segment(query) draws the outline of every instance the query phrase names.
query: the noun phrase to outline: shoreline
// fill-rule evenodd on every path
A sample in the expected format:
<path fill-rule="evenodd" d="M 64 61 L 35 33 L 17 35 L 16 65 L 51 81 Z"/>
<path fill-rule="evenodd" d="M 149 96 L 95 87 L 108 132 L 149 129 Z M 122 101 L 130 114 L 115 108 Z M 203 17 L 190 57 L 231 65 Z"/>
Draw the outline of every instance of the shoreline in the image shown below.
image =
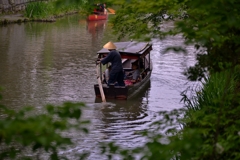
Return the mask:
<path fill-rule="evenodd" d="M 50 17 L 45 19 L 30 19 L 26 17 L 24 17 L 23 13 L 9 14 L 4 15 L 0 15 L 0 26 L 3 25 L 5 25 L 14 23 L 18 23 L 31 22 L 29 21 L 34 22 L 34 21 L 37 22 L 55 22 L 57 18 L 63 17 L 63 16 L 75 14 L 79 13 L 78 11 L 74 11 L 72 12 L 71 12 L 55 16 Z"/>
<path fill-rule="evenodd" d="M 19 13 L 15 13 L 17 14 L 2 15 L 0 15 L 0 25 L 8 24 L 13 23 L 18 23 L 30 21 L 29 19 L 23 16 L 23 14 Z"/>

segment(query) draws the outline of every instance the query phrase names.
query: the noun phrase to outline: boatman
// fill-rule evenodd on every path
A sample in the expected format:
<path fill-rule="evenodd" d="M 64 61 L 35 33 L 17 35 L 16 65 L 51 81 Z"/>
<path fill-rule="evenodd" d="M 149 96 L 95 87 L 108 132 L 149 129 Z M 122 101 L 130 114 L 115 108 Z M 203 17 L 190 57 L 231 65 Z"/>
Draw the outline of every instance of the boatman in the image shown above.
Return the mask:
<path fill-rule="evenodd" d="M 111 62 L 111 70 L 109 76 L 108 85 L 125 86 L 124 79 L 124 74 L 122 65 L 122 61 L 120 53 L 116 50 L 116 46 L 111 41 L 107 43 L 102 47 L 109 50 L 110 51 L 107 56 L 99 61 L 98 63 L 102 63 L 104 65 L 108 63 L 109 62 Z"/>

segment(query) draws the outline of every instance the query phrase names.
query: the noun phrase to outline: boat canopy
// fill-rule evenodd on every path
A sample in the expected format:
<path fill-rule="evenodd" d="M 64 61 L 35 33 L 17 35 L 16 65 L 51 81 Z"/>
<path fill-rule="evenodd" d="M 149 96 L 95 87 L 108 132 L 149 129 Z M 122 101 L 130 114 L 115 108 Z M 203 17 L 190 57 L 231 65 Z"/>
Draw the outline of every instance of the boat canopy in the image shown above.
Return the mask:
<path fill-rule="evenodd" d="M 118 50 L 121 55 L 122 58 L 133 59 L 137 59 L 141 56 L 145 56 L 150 53 L 150 50 L 152 50 L 152 44 L 151 44 L 147 42 L 127 41 L 129 42 L 114 42 L 117 48 L 116 50 Z M 100 56 L 98 57 L 105 57 L 109 52 L 109 50 L 102 48 L 101 50 L 96 53 Z"/>

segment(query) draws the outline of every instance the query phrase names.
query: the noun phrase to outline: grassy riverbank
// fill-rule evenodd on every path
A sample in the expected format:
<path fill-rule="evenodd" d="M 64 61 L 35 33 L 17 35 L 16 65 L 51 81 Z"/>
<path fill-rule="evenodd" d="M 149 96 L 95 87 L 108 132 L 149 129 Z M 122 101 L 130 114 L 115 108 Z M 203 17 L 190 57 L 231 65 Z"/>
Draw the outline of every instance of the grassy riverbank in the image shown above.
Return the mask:
<path fill-rule="evenodd" d="M 55 22 L 57 18 L 62 17 L 66 15 L 75 14 L 83 11 L 80 5 L 78 4 L 58 5 L 53 2 L 35 2 L 33 3 L 29 3 L 24 11 L 23 11 L 16 13 L 12 13 L 8 14 L 0 15 L 0 25 L 2 25 L 12 23 L 19 23 L 31 21 L 48 22 Z"/>

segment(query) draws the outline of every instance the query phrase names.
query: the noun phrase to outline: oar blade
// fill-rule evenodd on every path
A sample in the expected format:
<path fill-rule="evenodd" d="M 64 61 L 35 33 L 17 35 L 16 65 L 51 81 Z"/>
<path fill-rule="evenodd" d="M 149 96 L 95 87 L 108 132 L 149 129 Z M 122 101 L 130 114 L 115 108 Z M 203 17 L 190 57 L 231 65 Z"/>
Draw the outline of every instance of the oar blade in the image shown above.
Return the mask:
<path fill-rule="evenodd" d="M 111 8 L 107 8 L 108 12 L 112 13 L 110 14 L 115 14 L 115 10 Z"/>
<path fill-rule="evenodd" d="M 103 88 L 100 76 L 99 71 L 99 63 L 96 68 L 97 73 L 97 77 L 99 86 L 100 94 L 101 92 L 101 97 L 103 102 L 106 102 L 106 100 Z"/>

